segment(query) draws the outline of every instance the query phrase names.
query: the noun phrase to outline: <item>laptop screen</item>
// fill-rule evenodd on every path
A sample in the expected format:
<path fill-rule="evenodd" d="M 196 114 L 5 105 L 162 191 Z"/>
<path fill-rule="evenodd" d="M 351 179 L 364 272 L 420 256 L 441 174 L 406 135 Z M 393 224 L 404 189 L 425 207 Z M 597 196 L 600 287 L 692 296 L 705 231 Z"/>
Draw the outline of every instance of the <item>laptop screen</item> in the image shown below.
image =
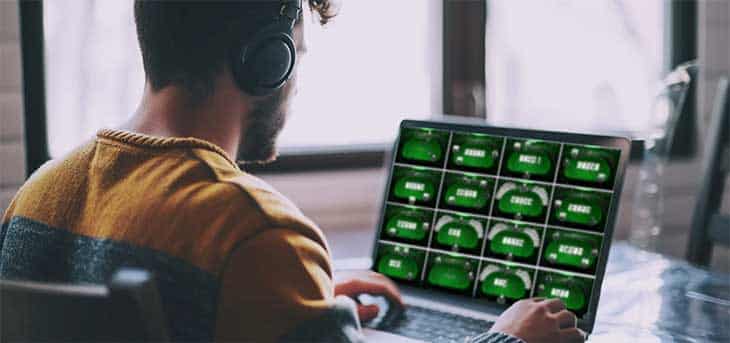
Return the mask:
<path fill-rule="evenodd" d="M 584 319 L 600 286 L 613 224 L 614 206 L 623 173 L 621 147 L 614 146 L 618 140 L 607 137 L 551 133 L 422 122 L 406 122 L 401 127 L 391 171 L 376 244 L 374 269 L 401 283 L 497 304 L 508 305 L 518 300 L 531 297 L 560 298 L 579 318 Z"/>

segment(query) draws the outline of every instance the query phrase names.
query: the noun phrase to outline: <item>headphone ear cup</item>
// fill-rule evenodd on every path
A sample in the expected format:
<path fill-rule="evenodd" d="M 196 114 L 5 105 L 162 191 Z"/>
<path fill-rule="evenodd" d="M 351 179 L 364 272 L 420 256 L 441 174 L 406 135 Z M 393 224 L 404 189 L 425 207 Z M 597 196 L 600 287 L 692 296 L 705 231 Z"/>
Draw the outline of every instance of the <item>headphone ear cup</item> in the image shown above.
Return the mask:
<path fill-rule="evenodd" d="M 231 61 L 234 78 L 238 86 L 247 93 L 256 96 L 268 95 L 285 84 L 291 75 L 296 61 L 296 51 L 294 42 L 290 35 L 281 30 L 281 28 L 275 27 L 260 32 L 246 45 L 237 50 L 234 54 Z"/>

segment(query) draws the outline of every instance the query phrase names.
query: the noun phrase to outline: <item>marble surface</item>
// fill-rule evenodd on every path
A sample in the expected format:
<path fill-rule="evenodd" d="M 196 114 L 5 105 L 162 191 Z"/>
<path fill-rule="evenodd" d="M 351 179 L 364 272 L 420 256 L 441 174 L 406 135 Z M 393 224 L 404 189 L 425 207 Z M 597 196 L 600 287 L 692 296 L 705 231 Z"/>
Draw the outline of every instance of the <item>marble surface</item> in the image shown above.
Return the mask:
<path fill-rule="evenodd" d="M 602 288 L 595 327 L 588 342 L 730 342 L 730 275 L 709 272 L 682 261 L 637 249 L 625 243 L 615 243 L 610 251 L 606 274 Z"/>

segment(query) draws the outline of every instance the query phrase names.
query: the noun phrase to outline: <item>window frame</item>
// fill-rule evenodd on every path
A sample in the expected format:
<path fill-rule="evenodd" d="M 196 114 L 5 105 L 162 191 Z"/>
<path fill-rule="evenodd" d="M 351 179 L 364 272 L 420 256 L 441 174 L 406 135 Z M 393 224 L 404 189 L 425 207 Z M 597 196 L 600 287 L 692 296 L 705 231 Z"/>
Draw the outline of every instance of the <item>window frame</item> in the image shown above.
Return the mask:
<path fill-rule="evenodd" d="M 23 84 L 24 119 L 24 132 L 26 173 L 28 177 L 44 163 L 50 159 L 48 147 L 48 140 L 46 118 L 46 110 L 44 54 L 39 52 L 45 51 L 44 47 L 43 12 L 42 1 L 18 1 L 18 6 L 20 26 L 21 52 Z"/>
<path fill-rule="evenodd" d="M 668 11 L 665 28 L 665 41 L 669 43 L 666 53 L 667 59 L 667 73 L 682 63 L 698 59 L 698 0 L 670 0 L 669 4 L 665 5 Z M 670 158 L 680 160 L 688 160 L 694 158 L 698 153 L 697 105 L 697 81 L 692 81 L 689 87 L 685 102 L 681 110 L 672 141 L 677 142 L 686 142 L 686 144 L 675 144 L 671 147 Z"/>
<path fill-rule="evenodd" d="M 480 40 L 481 49 L 464 49 L 465 40 L 455 38 L 476 27 L 480 28 L 478 35 L 485 36 L 488 0 L 463 1 L 459 0 L 442 0 L 442 7 L 442 105 L 442 113 L 449 115 L 473 116 L 486 118 L 487 114 L 484 104 L 462 95 L 464 83 L 485 87 L 484 39 Z M 29 176 L 44 163 L 50 159 L 48 144 L 46 106 L 44 59 L 44 51 L 43 1 L 19 1 L 24 88 L 25 134 L 27 175 Z M 283 148 L 277 161 L 266 165 L 244 165 L 244 169 L 257 173 L 281 173 L 306 171 L 372 168 L 381 167 L 391 148 L 389 143 L 377 144 L 365 144 L 293 148 Z M 697 55 L 696 34 L 697 8 L 696 0 L 684 1 L 670 1 L 670 17 L 667 21 L 667 39 L 670 43 L 668 55 L 672 66 Z M 694 124 L 690 123 L 677 132 L 678 137 L 696 137 Z M 695 100 L 689 99 L 684 111 L 694 111 L 691 105 Z M 685 120 L 693 122 L 694 113 L 690 113 Z M 693 149 L 678 155 L 693 155 Z M 467 80 L 463 75 L 470 75 Z M 467 55 L 464 51 L 473 52 Z"/>
<path fill-rule="evenodd" d="M 281 149 L 279 156 L 275 161 L 267 164 L 247 164 L 240 166 L 247 172 L 258 174 L 274 174 L 331 170 L 359 169 L 376 168 L 381 167 L 386 160 L 392 148 L 391 144 L 362 144 L 339 146 L 306 147 L 302 148 L 292 147 Z"/>
<path fill-rule="evenodd" d="M 23 70 L 25 82 L 25 123 L 27 176 L 29 176 L 44 163 L 50 159 L 48 141 L 44 62 L 44 54 L 33 53 L 39 51 L 44 51 L 43 1 L 20 1 L 20 11 L 21 33 L 23 40 L 23 62 Z M 391 149 L 391 144 L 386 142 L 379 144 L 359 144 L 340 146 L 291 147 L 282 148 L 278 159 L 274 162 L 264 165 L 256 164 L 242 165 L 242 169 L 259 174 L 325 170 L 376 168 L 381 167 L 385 158 Z"/>
<path fill-rule="evenodd" d="M 443 87 L 442 100 L 444 113 L 463 116 L 487 118 L 486 107 L 486 76 L 485 72 L 486 60 L 485 54 L 487 7 L 487 0 L 462 1 L 458 0 L 443 0 L 442 7 L 443 24 L 442 29 L 443 76 L 442 81 Z M 480 91 L 481 96 L 473 94 L 475 89 Z M 478 42 L 476 48 L 472 43 Z"/>

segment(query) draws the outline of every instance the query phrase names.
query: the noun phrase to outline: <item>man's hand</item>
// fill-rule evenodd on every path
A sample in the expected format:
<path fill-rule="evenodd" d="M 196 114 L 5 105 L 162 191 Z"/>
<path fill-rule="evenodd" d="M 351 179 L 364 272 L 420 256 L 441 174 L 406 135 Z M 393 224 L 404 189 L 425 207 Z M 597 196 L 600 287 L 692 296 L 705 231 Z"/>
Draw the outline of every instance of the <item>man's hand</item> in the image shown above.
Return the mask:
<path fill-rule="evenodd" d="M 558 299 L 526 299 L 515 303 L 502 314 L 490 330 L 505 333 L 519 338 L 528 343 L 539 342 L 584 342 L 584 336 L 576 326 L 577 320 L 574 314 L 566 309 L 562 301 Z"/>
<path fill-rule="evenodd" d="M 387 297 L 397 306 L 404 306 L 400 293 L 396 285 L 388 278 L 378 273 L 371 271 L 344 271 L 335 273 L 335 295 L 344 295 L 355 299 L 359 294 L 366 293 L 373 295 L 378 295 Z M 360 320 L 364 322 L 373 319 L 378 315 L 379 309 L 377 305 L 358 305 L 357 309 Z"/>

